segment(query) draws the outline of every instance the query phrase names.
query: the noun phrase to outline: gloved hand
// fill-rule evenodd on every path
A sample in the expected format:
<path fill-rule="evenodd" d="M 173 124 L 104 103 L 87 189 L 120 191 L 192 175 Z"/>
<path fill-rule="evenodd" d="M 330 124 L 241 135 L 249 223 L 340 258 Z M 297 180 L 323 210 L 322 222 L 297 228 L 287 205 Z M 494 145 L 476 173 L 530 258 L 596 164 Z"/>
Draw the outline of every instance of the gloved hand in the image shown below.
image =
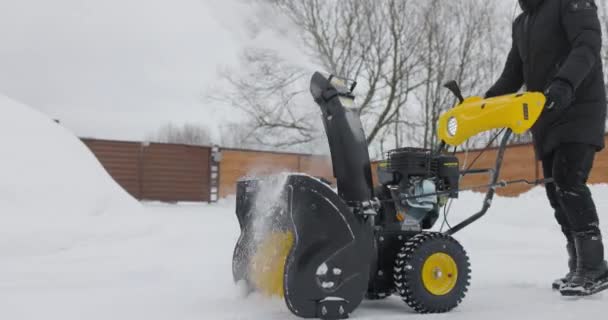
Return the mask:
<path fill-rule="evenodd" d="M 545 91 L 546 101 L 545 108 L 549 111 L 561 111 L 566 109 L 573 103 L 574 99 L 574 91 L 572 87 L 569 83 L 565 81 L 560 79 L 555 79 L 551 84 Z"/>

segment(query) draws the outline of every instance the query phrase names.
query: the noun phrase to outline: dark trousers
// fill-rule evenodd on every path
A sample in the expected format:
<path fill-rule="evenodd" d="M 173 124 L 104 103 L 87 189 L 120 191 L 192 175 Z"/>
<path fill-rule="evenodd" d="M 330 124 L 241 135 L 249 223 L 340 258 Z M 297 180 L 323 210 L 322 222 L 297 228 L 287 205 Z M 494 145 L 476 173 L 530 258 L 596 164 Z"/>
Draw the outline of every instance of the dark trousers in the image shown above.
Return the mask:
<path fill-rule="evenodd" d="M 543 170 L 545 178 L 554 178 L 554 183 L 546 184 L 546 192 L 551 205 L 555 211 L 555 216 L 568 240 L 573 242 L 574 233 L 584 233 L 590 235 L 600 235 L 599 222 L 596 208 L 589 189 L 586 184 L 593 165 L 596 149 L 591 145 L 576 143 L 567 143 L 559 146 L 549 155 L 542 159 Z"/>

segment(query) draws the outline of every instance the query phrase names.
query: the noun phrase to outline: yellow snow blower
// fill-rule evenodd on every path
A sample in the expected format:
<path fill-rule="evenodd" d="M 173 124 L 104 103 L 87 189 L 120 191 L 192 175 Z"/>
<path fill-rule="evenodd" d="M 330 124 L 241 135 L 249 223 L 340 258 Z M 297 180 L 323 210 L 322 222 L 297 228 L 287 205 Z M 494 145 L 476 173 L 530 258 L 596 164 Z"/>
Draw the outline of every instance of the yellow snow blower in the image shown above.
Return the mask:
<path fill-rule="evenodd" d="M 377 170 L 379 185 L 374 188 L 366 139 L 357 111 L 353 108 L 355 82 L 315 72 L 311 81 L 311 92 L 315 102 L 319 105 L 330 149 L 337 189 L 323 181 L 304 174 L 290 174 L 241 180 L 237 186 L 236 214 L 242 231 L 233 256 L 233 275 L 235 281 L 244 283 L 249 290 L 283 298 L 289 310 L 295 315 L 306 318 L 337 319 L 347 318 L 364 299 L 381 299 L 395 294 L 419 313 L 441 313 L 450 311 L 461 303 L 468 289 L 471 271 L 467 254 L 463 248 L 452 236 L 480 218 L 488 211 L 497 188 L 513 183 L 539 184 L 545 181 L 498 181 L 506 145 L 512 133 L 521 134 L 532 127 L 543 111 L 546 97 L 540 93 L 522 93 L 487 99 L 472 97 L 464 99 L 456 82 L 445 85 L 459 98 L 459 104 L 439 117 L 438 127 L 439 147 L 435 150 L 403 148 L 390 151 Z M 489 174 L 488 190 L 480 211 L 444 232 L 431 232 L 447 203 L 459 196 L 461 177 L 468 174 Z M 494 168 L 461 170 L 458 158 L 447 150 L 449 146 L 458 146 L 476 134 L 501 128 L 502 135 Z"/>

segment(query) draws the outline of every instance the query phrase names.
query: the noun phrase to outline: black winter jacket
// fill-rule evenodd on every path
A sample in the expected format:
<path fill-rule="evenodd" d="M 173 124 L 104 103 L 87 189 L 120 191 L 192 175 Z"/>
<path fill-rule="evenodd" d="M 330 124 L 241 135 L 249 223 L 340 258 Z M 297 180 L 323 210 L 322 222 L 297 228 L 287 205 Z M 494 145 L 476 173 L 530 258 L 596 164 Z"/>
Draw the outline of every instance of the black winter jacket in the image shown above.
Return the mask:
<path fill-rule="evenodd" d="M 604 146 L 606 110 L 606 93 L 601 56 L 602 39 L 601 28 L 594 0 L 518 0 L 524 11 L 513 23 L 512 38 L 512 46 L 503 72 L 498 81 L 486 94 L 490 97 L 517 92 L 525 85 L 527 91 L 544 92 L 553 80 L 560 79 L 570 84 L 575 92 L 575 99 L 572 105 L 560 112 L 543 112 L 539 120 L 532 129 L 537 155 L 541 157 L 549 153 L 561 143 L 574 142 L 592 144 L 600 151 Z"/>

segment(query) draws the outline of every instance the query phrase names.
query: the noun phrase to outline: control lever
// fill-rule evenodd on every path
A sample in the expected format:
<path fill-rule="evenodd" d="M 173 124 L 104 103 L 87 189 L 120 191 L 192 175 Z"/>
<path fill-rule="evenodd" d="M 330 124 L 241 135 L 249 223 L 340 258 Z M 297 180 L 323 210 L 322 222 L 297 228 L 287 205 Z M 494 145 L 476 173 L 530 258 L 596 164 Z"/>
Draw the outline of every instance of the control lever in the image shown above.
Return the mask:
<path fill-rule="evenodd" d="M 465 99 L 464 98 L 461 91 L 460 87 L 457 81 L 453 80 L 450 81 L 444 84 L 444 87 L 450 90 L 458 99 L 460 103 L 463 103 Z"/>

